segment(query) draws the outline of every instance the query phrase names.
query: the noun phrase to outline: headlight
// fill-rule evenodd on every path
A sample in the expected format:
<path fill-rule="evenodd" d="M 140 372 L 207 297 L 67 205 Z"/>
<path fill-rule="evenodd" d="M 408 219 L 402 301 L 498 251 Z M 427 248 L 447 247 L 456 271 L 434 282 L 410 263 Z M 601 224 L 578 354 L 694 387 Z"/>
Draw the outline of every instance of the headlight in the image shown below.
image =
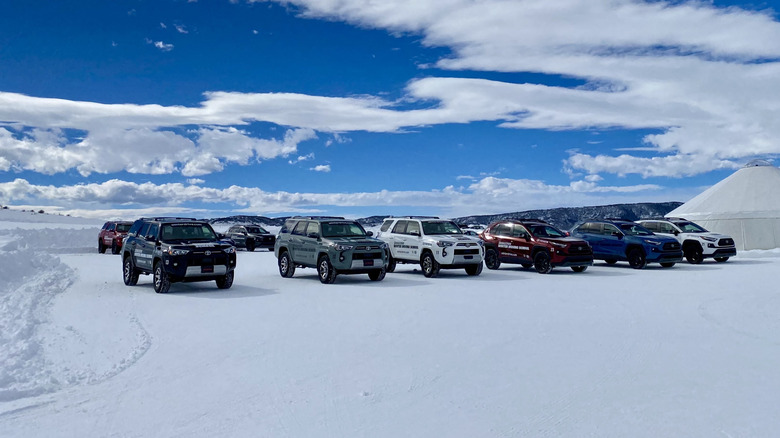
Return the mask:
<path fill-rule="evenodd" d="M 228 254 L 232 254 L 236 252 L 236 248 L 232 246 L 225 249 L 224 252 Z"/>
<path fill-rule="evenodd" d="M 480 239 L 479 238 L 478 243 L 480 246 L 484 246 L 484 241 Z"/>
<path fill-rule="evenodd" d="M 659 241 L 650 240 L 646 240 L 647 243 L 652 245 L 656 245 L 656 246 L 661 244 L 661 242 Z"/>
<path fill-rule="evenodd" d="M 347 251 L 352 249 L 355 247 L 352 245 L 346 245 L 336 244 L 334 246 L 337 251 Z"/>
<path fill-rule="evenodd" d="M 442 241 L 438 241 L 437 244 L 437 246 L 442 247 L 449 247 L 454 245 L 454 243 L 450 242 Z"/>
<path fill-rule="evenodd" d="M 180 249 L 168 248 L 167 253 L 168 254 L 173 256 L 177 256 L 186 255 L 190 251 L 185 249 Z"/>
<path fill-rule="evenodd" d="M 718 240 L 717 238 L 706 236 L 701 236 L 702 239 L 709 242 L 714 242 Z"/>
<path fill-rule="evenodd" d="M 561 243 L 553 242 L 549 242 L 556 247 L 560 248 L 564 248 L 568 245 Z"/>

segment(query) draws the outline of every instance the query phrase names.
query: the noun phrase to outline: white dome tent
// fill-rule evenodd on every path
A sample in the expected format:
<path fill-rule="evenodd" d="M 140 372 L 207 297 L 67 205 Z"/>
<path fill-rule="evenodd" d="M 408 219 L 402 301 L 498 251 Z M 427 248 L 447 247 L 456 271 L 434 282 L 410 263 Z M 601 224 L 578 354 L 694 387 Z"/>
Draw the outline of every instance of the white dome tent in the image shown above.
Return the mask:
<path fill-rule="evenodd" d="M 695 222 L 711 231 L 733 236 L 738 250 L 780 248 L 780 169 L 763 160 L 753 160 L 742 168 L 666 215 L 668 217 L 682 217 Z"/>

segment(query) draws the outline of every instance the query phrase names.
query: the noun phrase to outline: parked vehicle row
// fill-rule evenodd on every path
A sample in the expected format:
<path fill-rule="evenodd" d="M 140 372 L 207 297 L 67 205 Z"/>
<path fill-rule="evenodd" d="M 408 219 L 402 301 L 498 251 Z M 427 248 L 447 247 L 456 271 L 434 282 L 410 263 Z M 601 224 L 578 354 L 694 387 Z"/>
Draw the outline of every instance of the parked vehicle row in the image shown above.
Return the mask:
<path fill-rule="evenodd" d="M 215 280 L 219 288 L 226 289 L 232 286 L 236 264 L 236 246 L 248 249 L 266 248 L 274 251 L 280 275 L 285 278 L 293 277 L 297 268 L 315 268 L 321 283 L 333 283 L 341 274 L 367 274 L 371 281 L 380 281 L 399 264 L 419 264 L 424 277 L 435 278 L 441 269 L 463 269 L 468 276 L 480 276 L 484 265 L 494 271 L 504 264 L 517 264 L 545 275 L 557 267 L 569 267 L 575 272 L 582 273 L 598 259 L 610 264 L 625 260 L 632 268 L 642 269 L 649 263 L 658 263 L 665 268 L 671 268 L 685 257 L 690 264 L 699 264 L 706 256 L 723 263 L 736 254 L 734 240 L 728 236 L 712 233 L 683 218 L 646 219 L 637 222 L 615 218 L 590 220 L 579 223 L 570 231 L 563 231 L 540 219 L 498 220 L 474 236 L 467 234 L 453 221 L 431 216 L 386 217 L 375 237 L 356 221 L 334 216 L 301 216 L 289 218 L 275 237 L 260 227 L 252 225 L 234 225 L 223 235 L 216 233 L 207 221 L 188 218 L 142 218 L 132 223 L 106 222 L 99 235 L 99 251 L 104 252 L 110 241 L 113 252 L 122 254 L 123 279 L 126 285 L 135 285 L 140 275 L 153 275 L 155 292 L 166 293 L 171 283 Z"/>

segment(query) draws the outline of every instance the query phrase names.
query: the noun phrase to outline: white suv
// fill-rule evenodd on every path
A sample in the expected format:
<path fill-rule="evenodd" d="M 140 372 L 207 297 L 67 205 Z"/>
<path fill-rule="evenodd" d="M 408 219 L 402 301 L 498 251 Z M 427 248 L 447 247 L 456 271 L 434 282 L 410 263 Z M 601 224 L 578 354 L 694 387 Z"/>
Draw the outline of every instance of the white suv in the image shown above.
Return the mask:
<path fill-rule="evenodd" d="M 393 272 L 397 263 L 406 263 L 419 264 L 425 277 L 436 277 L 440 269 L 464 268 L 468 275 L 475 276 L 482 272 L 484 253 L 482 240 L 476 237 L 465 235 L 455 223 L 449 220 L 442 220 L 437 217 L 419 216 L 409 216 L 405 217 L 394 217 L 385 219 L 376 237 L 389 245 L 391 256 L 386 272 Z"/>
<path fill-rule="evenodd" d="M 700 264 L 704 258 L 713 258 L 718 262 L 724 262 L 737 254 L 734 239 L 730 236 L 710 232 L 697 224 L 682 218 L 665 218 L 659 219 L 640 220 L 636 221 L 655 234 L 666 235 L 676 238 L 682 246 L 684 256 L 690 264 Z"/>

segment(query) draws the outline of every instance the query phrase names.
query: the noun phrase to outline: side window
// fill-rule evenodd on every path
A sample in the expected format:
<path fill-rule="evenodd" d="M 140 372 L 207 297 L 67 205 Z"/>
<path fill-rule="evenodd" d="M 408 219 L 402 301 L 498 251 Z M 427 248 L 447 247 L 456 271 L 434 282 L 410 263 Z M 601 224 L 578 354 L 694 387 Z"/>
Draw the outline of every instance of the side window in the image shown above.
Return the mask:
<path fill-rule="evenodd" d="M 416 232 L 418 236 L 419 234 L 420 236 L 420 226 L 419 222 L 415 221 L 409 221 L 407 226 L 406 229 L 406 234 L 410 235 L 414 232 Z"/>
<path fill-rule="evenodd" d="M 159 224 L 150 224 L 148 231 L 145 235 L 146 236 L 150 236 L 155 239 L 158 237 Z"/>
<path fill-rule="evenodd" d="M 102 227 L 102 230 L 106 230 L 109 224 L 107 221 Z"/>
<path fill-rule="evenodd" d="M 308 226 L 306 232 L 307 237 L 310 234 L 315 233 L 320 236 L 320 224 L 317 222 L 308 222 Z"/>
<path fill-rule="evenodd" d="M 656 222 L 646 222 L 641 224 L 643 226 L 647 229 L 653 232 L 664 232 L 661 230 L 663 225 Z"/>
<path fill-rule="evenodd" d="M 295 226 L 292 231 L 293 236 L 294 235 L 305 235 L 305 233 L 307 222 L 305 221 L 299 221 Z"/>
<path fill-rule="evenodd" d="M 139 220 L 139 221 L 134 222 L 129 231 L 128 230 L 128 235 L 137 236 L 140 229 L 143 224 L 143 222 Z"/>
<path fill-rule="evenodd" d="M 228 230 L 227 232 L 229 233 L 233 233 L 237 232 L 235 226 L 231 226 Z"/>
<path fill-rule="evenodd" d="M 511 226 L 508 224 L 500 224 L 493 228 L 493 234 L 499 236 L 511 236 L 512 232 L 511 231 Z"/>
<path fill-rule="evenodd" d="M 391 220 L 387 220 L 385 221 L 384 221 L 380 229 L 381 232 L 385 232 L 389 229 L 392 224 L 393 221 Z"/>
<path fill-rule="evenodd" d="M 603 234 L 608 235 L 613 235 L 614 233 L 618 233 L 619 231 L 617 227 L 611 224 L 604 224 L 603 230 Z"/>
<path fill-rule="evenodd" d="M 406 232 L 406 228 L 408 221 L 400 220 L 402 221 L 398 221 L 392 231 L 394 233 L 399 234 L 403 234 Z"/>
<path fill-rule="evenodd" d="M 528 232 L 527 231 L 523 226 L 519 225 L 513 225 L 512 230 L 512 237 L 519 238 L 523 238 L 528 236 Z"/>
<path fill-rule="evenodd" d="M 670 224 L 666 223 L 661 223 L 660 226 L 660 232 L 665 233 L 673 234 L 675 231 L 674 227 Z M 656 230 L 652 230 L 650 231 L 654 231 Z"/>
<path fill-rule="evenodd" d="M 107 229 L 107 231 L 112 231 L 114 230 L 116 225 L 113 223 L 109 224 L 109 225 Z"/>
<path fill-rule="evenodd" d="M 140 229 L 138 233 L 138 235 L 142 237 L 146 237 L 148 234 L 148 232 L 150 224 L 148 223 L 144 223 L 142 227 Z"/>

